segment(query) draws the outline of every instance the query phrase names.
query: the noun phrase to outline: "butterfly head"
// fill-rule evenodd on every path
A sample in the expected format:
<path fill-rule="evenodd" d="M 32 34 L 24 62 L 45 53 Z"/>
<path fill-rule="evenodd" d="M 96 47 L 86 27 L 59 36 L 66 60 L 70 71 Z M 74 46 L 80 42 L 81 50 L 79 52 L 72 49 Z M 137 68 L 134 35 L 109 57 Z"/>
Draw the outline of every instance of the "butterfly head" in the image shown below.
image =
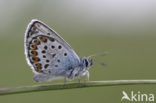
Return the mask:
<path fill-rule="evenodd" d="M 90 68 L 93 64 L 93 60 L 91 58 L 87 58 L 83 57 L 85 58 L 81 58 L 83 67 L 87 69 L 89 69 L 89 66 Z"/>

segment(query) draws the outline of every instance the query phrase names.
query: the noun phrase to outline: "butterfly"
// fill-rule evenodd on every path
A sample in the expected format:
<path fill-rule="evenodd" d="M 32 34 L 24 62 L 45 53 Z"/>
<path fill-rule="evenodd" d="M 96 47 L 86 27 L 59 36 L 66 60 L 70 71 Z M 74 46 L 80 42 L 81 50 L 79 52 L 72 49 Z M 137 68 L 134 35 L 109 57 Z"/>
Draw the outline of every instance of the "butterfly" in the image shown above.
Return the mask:
<path fill-rule="evenodd" d="M 59 35 L 52 29 L 44 23 L 39 20 L 35 19 L 33 19 L 28 25 L 25 34 L 24 42 L 25 48 L 25 53 L 27 62 L 31 67 L 35 75 L 33 78 L 33 80 L 37 82 L 53 80 L 60 77 L 65 78 L 65 80 L 73 80 L 76 76 L 80 81 L 80 79 L 82 76 L 86 76 L 86 79 L 89 80 L 89 68 L 92 66 L 93 62 L 91 58 L 89 57 L 84 57 L 80 58 L 68 43 Z"/>

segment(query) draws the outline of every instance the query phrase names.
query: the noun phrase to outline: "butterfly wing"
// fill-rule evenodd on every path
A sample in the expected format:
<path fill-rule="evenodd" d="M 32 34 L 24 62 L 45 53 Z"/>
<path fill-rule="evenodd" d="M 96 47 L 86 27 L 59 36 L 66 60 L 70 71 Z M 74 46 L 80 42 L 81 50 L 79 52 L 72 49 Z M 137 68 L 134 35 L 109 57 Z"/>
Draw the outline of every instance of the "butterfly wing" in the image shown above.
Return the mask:
<path fill-rule="evenodd" d="M 80 60 L 78 56 L 68 43 L 62 38 L 53 30 L 45 24 L 38 20 L 32 20 L 29 24 L 26 31 L 25 36 L 25 53 L 27 60 L 28 63 L 32 68 L 35 73 L 44 73 L 44 71 L 51 69 L 57 69 L 58 67 L 58 71 L 60 69 L 64 70 L 78 66 Z"/>

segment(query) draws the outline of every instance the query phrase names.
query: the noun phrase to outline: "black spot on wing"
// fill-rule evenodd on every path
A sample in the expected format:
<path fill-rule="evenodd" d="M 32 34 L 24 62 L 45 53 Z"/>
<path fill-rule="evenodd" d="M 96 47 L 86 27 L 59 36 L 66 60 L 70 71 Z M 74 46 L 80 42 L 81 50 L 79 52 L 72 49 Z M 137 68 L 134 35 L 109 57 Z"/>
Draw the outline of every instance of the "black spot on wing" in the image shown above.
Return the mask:
<path fill-rule="evenodd" d="M 49 40 L 52 42 L 56 41 L 55 40 L 54 38 L 50 37 L 49 36 Z"/>
<path fill-rule="evenodd" d="M 49 65 L 50 64 L 45 64 L 44 66 L 45 70 Z"/>
<path fill-rule="evenodd" d="M 64 56 L 67 56 L 67 53 L 64 53 Z"/>
<path fill-rule="evenodd" d="M 44 50 L 42 50 L 42 53 L 46 53 L 46 51 Z"/>
<path fill-rule="evenodd" d="M 45 54 L 44 56 L 43 54 L 43 58 L 46 58 Z"/>
<path fill-rule="evenodd" d="M 56 47 L 52 45 L 51 48 L 54 49 Z"/>
<path fill-rule="evenodd" d="M 58 58 L 57 62 L 61 62 L 60 61 Z"/>
<path fill-rule="evenodd" d="M 61 49 L 63 47 L 60 45 L 59 44 L 58 49 Z"/>
<path fill-rule="evenodd" d="M 44 48 L 45 49 L 47 50 L 48 47 L 45 45 Z"/>
<path fill-rule="evenodd" d="M 56 55 L 57 54 L 52 54 L 52 57 L 55 57 Z"/>
<path fill-rule="evenodd" d="M 50 62 L 47 58 L 46 62 Z"/>

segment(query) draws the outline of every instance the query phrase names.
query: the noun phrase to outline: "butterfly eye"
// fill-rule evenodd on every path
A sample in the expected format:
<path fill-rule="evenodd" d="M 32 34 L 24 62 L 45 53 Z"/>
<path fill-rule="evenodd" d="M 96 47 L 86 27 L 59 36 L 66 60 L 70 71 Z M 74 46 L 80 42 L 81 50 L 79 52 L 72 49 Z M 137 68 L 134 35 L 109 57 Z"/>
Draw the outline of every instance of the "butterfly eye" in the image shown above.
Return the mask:
<path fill-rule="evenodd" d="M 88 67 L 88 62 L 86 58 L 85 61 L 85 66 Z"/>

